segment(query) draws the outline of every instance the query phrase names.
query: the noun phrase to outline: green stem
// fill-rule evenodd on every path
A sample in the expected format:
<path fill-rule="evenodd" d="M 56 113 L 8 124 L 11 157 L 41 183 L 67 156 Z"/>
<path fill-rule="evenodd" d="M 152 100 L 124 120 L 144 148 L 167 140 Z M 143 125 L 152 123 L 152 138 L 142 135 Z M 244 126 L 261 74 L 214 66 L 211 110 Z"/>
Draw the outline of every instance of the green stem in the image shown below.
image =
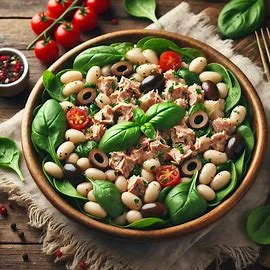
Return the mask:
<path fill-rule="evenodd" d="M 42 38 L 42 36 L 46 35 L 48 31 L 50 31 L 59 21 L 63 19 L 66 14 L 72 10 L 80 8 L 82 6 L 76 6 L 76 5 L 78 1 L 79 0 L 75 0 L 67 10 L 59 17 L 47 28 L 39 35 L 28 45 L 26 49 L 29 50 L 34 46 L 36 42 Z"/>

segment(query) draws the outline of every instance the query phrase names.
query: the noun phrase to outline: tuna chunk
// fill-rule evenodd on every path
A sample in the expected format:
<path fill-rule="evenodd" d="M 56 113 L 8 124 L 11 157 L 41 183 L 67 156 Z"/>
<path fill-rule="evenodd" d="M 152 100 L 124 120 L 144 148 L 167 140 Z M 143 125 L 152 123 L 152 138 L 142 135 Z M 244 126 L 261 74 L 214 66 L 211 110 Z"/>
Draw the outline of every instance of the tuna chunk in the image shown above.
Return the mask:
<path fill-rule="evenodd" d="M 171 134 L 171 137 L 174 144 L 178 144 L 191 145 L 194 143 L 195 139 L 195 132 L 191 129 L 186 126 L 186 125 L 182 123 L 181 125 L 178 125 L 174 127 L 170 130 Z"/>
<path fill-rule="evenodd" d="M 194 85 L 188 87 L 188 93 L 189 105 L 191 106 L 198 103 L 202 103 L 204 100 L 204 92 L 200 86 L 196 84 L 192 84 Z"/>
<path fill-rule="evenodd" d="M 215 119 L 212 123 L 213 128 L 216 133 L 218 133 L 224 131 L 228 134 L 230 135 L 231 134 L 235 131 L 236 127 L 232 122 L 230 118 L 222 118 L 218 117 L 220 118 Z"/>
<path fill-rule="evenodd" d="M 99 112 L 94 115 L 94 122 L 106 125 L 112 125 L 114 122 L 114 116 L 112 107 L 109 105 L 105 105 Z"/>
<path fill-rule="evenodd" d="M 174 163 L 180 165 L 183 161 L 185 159 L 189 157 L 193 154 L 193 152 L 190 147 L 186 145 L 181 147 L 175 148 L 173 148 L 169 151 L 168 156 L 172 159 L 172 163 Z"/>
<path fill-rule="evenodd" d="M 122 76 L 119 83 L 118 84 L 118 90 L 121 92 L 129 92 L 130 94 L 135 96 L 138 97 L 141 95 L 140 88 L 140 84 L 142 83 L 132 80 L 131 80 L 127 78 Z"/>
<path fill-rule="evenodd" d="M 187 92 L 188 86 L 180 82 L 175 81 L 171 80 L 167 80 L 165 84 L 165 89 L 162 93 L 164 99 L 169 100 L 175 100 L 181 98 L 185 98 Z"/>
<path fill-rule="evenodd" d="M 114 114 L 115 112 L 120 113 L 120 115 L 118 119 L 118 122 L 123 121 L 128 121 L 132 119 L 133 115 L 133 110 L 135 107 L 135 105 L 133 104 L 128 104 L 124 102 L 121 102 L 114 107 L 113 108 Z"/>
<path fill-rule="evenodd" d="M 176 73 L 175 70 L 169 69 L 171 70 L 166 71 L 163 75 L 166 80 L 176 81 L 181 83 L 184 84 L 185 84 L 185 83 L 184 79 L 180 78 L 179 77 Z"/>
<path fill-rule="evenodd" d="M 139 99 L 140 103 L 140 107 L 145 111 L 147 110 L 153 105 L 162 101 L 162 98 L 159 96 L 158 91 L 153 90 L 145 94 Z"/>
<path fill-rule="evenodd" d="M 103 93 L 104 93 L 108 96 L 116 89 L 118 82 L 117 83 L 117 78 L 114 76 L 108 76 L 106 77 L 102 76 L 98 78 L 97 82 L 97 86 L 99 90 Z"/>
<path fill-rule="evenodd" d="M 201 153 L 207 151 L 210 147 L 210 138 L 209 138 L 205 136 L 201 136 L 203 137 L 196 138 L 196 141 L 194 147 L 196 152 Z"/>
<path fill-rule="evenodd" d="M 186 108 L 187 106 L 187 100 L 183 98 L 178 98 L 180 99 L 177 99 L 173 102 L 176 102 L 174 103 L 181 107 Z"/>
<path fill-rule="evenodd" d="M 143 179 L 142 177 L 133 175 L 128 181 L 128 191 L 136 195 L 137 196 L 142 197 L 145 193 L 145 189 L 146 191 L 147 184 Z"/>
<path fill-rule="evenodd" d="M 223 152 L 227 143 L 228 136 L 224 130 L 221 132 L 215 133 L 215 134 L 211 136 L 210 140 L 211 144 L 211 148 L 215 150 Z"/>
<path fill-rule="evenodd" d="M 206 108 L 210 119 L 213 120 L 219 117 L 224 117 L 224 112 L 223 112 L 225 108 L 225 101 L 222 99 L 220 99 L 216 101 L 212 100 L 205 100 L 204 103 L 205 108 Z"/>
<path fill-rule="evenodd" d="M 89 140 L 93 140 L 97 142 L 100 141 L 101 138 L 104 134 L 106 130 L 105 126 L 102 124 L 96 123 L 94 124 L 90 127 L 88 128 L 86 133 L 85 136 L 86 134 L 86 139 Z"/>

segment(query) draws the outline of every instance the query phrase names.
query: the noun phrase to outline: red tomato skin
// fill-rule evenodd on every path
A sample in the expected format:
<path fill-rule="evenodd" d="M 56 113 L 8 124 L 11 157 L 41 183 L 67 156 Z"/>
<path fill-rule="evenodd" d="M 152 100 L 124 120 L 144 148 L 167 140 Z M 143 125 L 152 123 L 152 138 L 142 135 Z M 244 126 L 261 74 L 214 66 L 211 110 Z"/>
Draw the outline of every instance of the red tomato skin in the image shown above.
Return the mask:
<path fill-rule="evenodd" d="M 91 9 L 93 9 L 99 14 L 105 13 L 109 8 L 110 6 L 110 0 L 87 0 L 86 2 L 86 6 L 87 6 Z"/>
<path fill-rule="evenodd" d="M 77 45 L 80 41 L 80 32 L 78 28 L 72 24 L 70 23 L 66 23 L 64 24 L 60 24 L 56 30 L 55 33 L 55 38 L 58 43 L 65 48 L 71 48 Z"/>
<path fill-rule="evenodd" d="M 88 115 L 85 110 L 83 110 L 77 107 L 72 107 L 66 114 L 67 122 L 69 127 L 77 130 L 81 130 L 83 129 L 89 124 L 90 120 L 89 116 Z M 75 121 L 80 119 L 81 121 L 82 119 L 82 123 L 78 124 L 79 123 L 74 123 L 74 119 L 75 117 Z"/>
<path fill-rule="evenodd" d="M 98 15 L 94 9 L 91 9 L 87 7 L 86 7 L 82 9 L 78 9 L 74 15 L 73 20 L 73 25 L 78 28 L 82 31 L 85 32 L 93 30 L 97 28 L 98 24 Z"/>
<path fill-rule="evenodd" d="M 157 181 L 161 184 L 162 187 L 173 186 L 175 186 L 181 182 L 180 174 L 179 170 L 176 166 L 172 165 L 162 165 L 156 169 L 156 177 Z M 165 182 L 164 180 L 166 177 L 167 181 Z"/>
<path fill-rule="evenodd" d="M 165 51 L 160 55 L 159 62 L 160 67 L 163 71 L 167 71 L 171 69 L 176 70 L 180 68 L 182 63 L 182 59 L 180 55 L 177 53 L 173 51 Z"/>
<path fill-rule="evenodd" d="M 53 20 L 49 18 L 47 13 L 45 12 L 39 12 L 32 17 L 31 22 L 31 27 L 34 33 L 38 35 L 40 34 L 46 29 L 53 23 Z"/>
<path fill-rule="evenodd" d="M 48 0 L 47 7 L 49 16 L 52 18 L 56 18 L 55 19 L 61 16 L 66 9 L 71 5 L 73 1 L 71 0 Z"/>
<path fill-rule="evenodd" d="M 36 42 L 34 49 L 35 56 L 41 61 L 45 63 L 51 63 L 55 61 L 58 57 L 59 52 L 59 48 L 57 44 L 54 40 L 44 41 L 45 40 L 40 40 Z"/>

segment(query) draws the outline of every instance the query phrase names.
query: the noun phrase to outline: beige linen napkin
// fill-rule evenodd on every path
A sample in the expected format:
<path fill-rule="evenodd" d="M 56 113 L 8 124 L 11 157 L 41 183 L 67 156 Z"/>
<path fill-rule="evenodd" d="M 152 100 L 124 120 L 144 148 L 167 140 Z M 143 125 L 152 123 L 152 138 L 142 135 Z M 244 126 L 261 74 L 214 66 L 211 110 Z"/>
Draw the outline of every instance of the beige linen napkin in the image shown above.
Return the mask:
<path fill-rule="evenodd" d="M 15 174 L 4 170 L 0 170 L 0 190 L 10 193 L 10 198 L 27 207 L 31 226 L 44 229 L 45 233 L 43 239 L 43 251 L 51 255 L 59 248 L 64 255 L 56 260 L 66 260 L 68 269 L 76 269 L 80 260 L 84 259 L 91 269 L 167 269 L 187 270 L 192 269 L 205 269 L 212 260 L 216 258 L 221 261 L 230 255 L 234 260 L 237 270 L 255 261 L 258 255 L 258 248 L 254 243 L 250 242 L 245 233 L 245 223 L 247 215 L 251 209 L 263 203 L 269 186 L 269 173 L 265 163 L 262 167 L 255 183 L 246 195 L 231 212 L 214 224 L 198 232 L 189 235 L 156 242 L 147 241 L 137 242 L 131 240 L 119 239 L 93 231 L 70 220 L 57 211 L 46 199 L 38 189 L 28 172 L 23 159 L 21 165 L 23 173 L 26 179 L 25 183 L 21 183 Z M 263 80 L 261 69 L 257 67 L 247 58 L 233 53 L 231 41 L 221 41 L 215 33 L 215 27 L 209 25 L 207 17 L 203 14 L 195 15 L 191 13 L 187 3 L 182 3 L 159 20 L 166 30 L 188 35 L 204 42 L 215 48 L 228 57 L 244 71 L 255 87 L 264 103 L 268 118 L 270 106 L 266 103 L 270 94 L 268 85 Z M 23 110 L 11 119 L 0 125 L 0 136 L 8 136 L 20 144 L 20 128 Z M 264 160 L 270 160 L 268 155 Z M 152 24 L 149 28 L 156 28 Z"/>

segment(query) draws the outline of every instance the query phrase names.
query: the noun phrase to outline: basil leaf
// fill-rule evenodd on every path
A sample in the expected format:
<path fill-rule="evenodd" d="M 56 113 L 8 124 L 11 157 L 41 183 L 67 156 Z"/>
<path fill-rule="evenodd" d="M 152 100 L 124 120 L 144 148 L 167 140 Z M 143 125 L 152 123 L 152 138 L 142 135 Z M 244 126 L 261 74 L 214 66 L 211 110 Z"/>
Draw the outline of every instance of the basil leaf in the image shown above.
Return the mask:
<path fill-rule="evenodd" d="M 59 160 L 56 155 L 55 148 L 61 144 L 65 139 L 64 135 L 67 128 L 66 123 L 66 119 L 65 114 L 62 108 L 58 102 L 52 99 L 50 99 L 44 103 L 37 113 L 32 123 L 32 129 L 31 138 L 33 143 L 35 147 L 45 151 L 50 154 L 54 162 L 60 166 L 62 166 Z"/>
<path fill-rule="evenodd" d="M 161 29 L 161 26 L 159 22 L 156 17 L 155 13 L 156 9 L 156 4 L 155 0 L 125 0 L 124 3 L 125 9 L 126 11 L 129 15 L 141 18 L 147 18 L 157 24 Z"/>
<path fill-rule="evenodd" d="M 143 125 L 146 121 L 146 117 L 145 113 L 141 108 L 137 107 L 138 108 L 134 108 L 133 112 L 133 116 L 134 122 L 138 124 L 139 125 Z"/>
<path fill-rule="evenodd" d="M 21 171 L 19 167 L 20 151 L 15 142 L 12 140 L 8 138 L 4 137 L 0 137 L 0 167 L 4 168 L 8 168 L 13 170 L 16 172 L 19 177 L 21 181 L 25 181 Z"/>
<path fill-rule="evenodd" d="M 147 217 L 149 218 L 144 218 L 133 222 L 125 227 L 125 228 L 142 229 L 154 229 L 161 228 L 167 225 L 169 221 L 158 218 L 152 217 Z"/>
<path fill-rule="evenodd" d="M 169 102 L 163 102 L 161 103 L 155 104 L 150 107 L 146 112 L 147 122 L 151 123 L 156 129 L 165 130 L 169 129 L 173 127 L 179 123 L 183 118 L 185 115 L 185 110 L 181 107 L 173 103 Z"/>
<path fill-rule="evenodd" d="M 218 27 L 220 31 L 225 37 L 230 38 L 237 38 L 245 36 L 251 34 L 262 25 L 265 17 L 265 11 L 266 9 L 264 0 L 232 0 L 226 4 L 220 13 L 218 19 Z"/>
<path fill-rule="evenodd" d="M 114 47 L 103 45 L 101 46 L 94 47 L 86 50 L 79 54 L 75 59 L 73 64 L 73 68 L 80 71 L 84 74 L 86 74 L 89 69 L 93 66 L 103 66 L 115 63 L 125 56 L 124 55 L 117 51 Z"/>
<path fill-rule="evenodd" d="M 120 122 L 107 130 L 101 139 L 99 145 L 99 149 L 106 153 L 125 150 L 131 147 L 132 146 L 136 145 L 141 135 L 140 128 L 136 123 L 130 122 Z"/>
<path fill-rule="evenodd" d="M 94 116 L 96 113 L 100 111 L 100 109 L 95 102 L 94 102 L 90 104 L 88 110 L 88 112 L 90 116 Z"/>
<path fill-rule="evenodd" d="M 94 194 L 97 201 L 104 209 L 111 218 L 113 218 L 117 217 L 123 213 L 125 209 L 125 208 L 121 200 L 121 194 L 114 184 L 109 181 L 103 180 L 95 180 L 90 182 L 94 185 L 93 186 Z"/>
<path fill-rule="evenodd" d="M 88 157 L 89 154 L 91 150 L 97 147 L 97 143 L 94 141 L 86 141 L 82 143 L 77 145 L 75 149 L 75 154 L 76 152 L 79 156 L 80 157 Z"/>
<path fill-rule="evenodd" d="M 114 43 L 109 46 L 113 47 L 116 50 L 121 54 L 124 55 L 135 46 L 133 46 L 133 43 L 129 42 L 122 42 L 120 43 Z"/>
<path fill-rule="evenodd" d="M 152 140 L 154 140 L 156 137 L 156 132 L 152 124 L 150 123 L 144 123 L 146 124 L 142 125 L 140 129 L 141 129 L 142 133 L 143 133 L 149 138 Z"/>
<path fill-rule="evenodd" d="M 249 214 L 246 227 L 248 235 L 254 241 L 260 244 L 270 244 L 270 205 L 266 205 L 268 206 L 262 206 L 255 209 Z"/>
<path fill-rule="evenodd" d="M 185 82 L 188 86 L 192 86 L 190 85 L 196 84 L 201 85 L 202 83 L 200 79 L 199 80 L 199 75 L 197 73 L 187 70 L 189 69 L 183 68 L 177 71 L 178 76 L 182 77 L 185 81 Z"/>
<path fill-rule="evenodd" d="M 199 194 L 196 188 L 196 183 L 198 175 L 198 171 L 196 171 L 193 176 L 191 182 L 185 183 L 181 183 L 173 188 L 168 194 L 165 201 L 165 204 L 169 210 L 170 218 L 173 224 L 180 224 L 196 218 L 200 216 L 206 212 L 207 208 L 207 203 L 203 197 Z"/>

